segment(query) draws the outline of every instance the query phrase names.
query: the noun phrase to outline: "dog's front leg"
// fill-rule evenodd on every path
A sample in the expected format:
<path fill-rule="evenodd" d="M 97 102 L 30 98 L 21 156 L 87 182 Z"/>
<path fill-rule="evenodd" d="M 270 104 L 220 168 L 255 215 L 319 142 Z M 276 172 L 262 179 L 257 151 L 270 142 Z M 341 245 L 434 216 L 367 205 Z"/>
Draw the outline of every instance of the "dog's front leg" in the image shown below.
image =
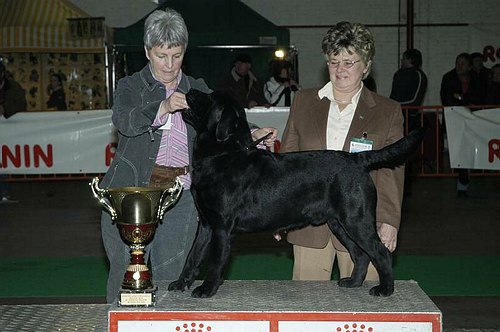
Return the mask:
<path fill-rule="evenodd" d="M 192 293 L 192 297 L 205 298 L 215 295 L 219 287 L 223 282 L 223 275 L 224 269 L 229 260 L 231 245 L 231 238 L 229 232 L 223 229 L 213 230 L 211 242 L 210 243 L 208 257 L 208 266 L 206 278 L 202 284 L 194 289 Z"/>
<path fill-rule="evenodd" d="M 207 248 L 212 235 L 212 229 L 201 222 L 199 222 L 197 233 L 191 249 L 186 259 L 186 261 L 180 276 L 177 281 L 170 283 L 168 287 L 168 291 L 182 291 L 188 288 L 190 288 L 196 277 L 199 273 L 201 265 L 206 255 Z"/>

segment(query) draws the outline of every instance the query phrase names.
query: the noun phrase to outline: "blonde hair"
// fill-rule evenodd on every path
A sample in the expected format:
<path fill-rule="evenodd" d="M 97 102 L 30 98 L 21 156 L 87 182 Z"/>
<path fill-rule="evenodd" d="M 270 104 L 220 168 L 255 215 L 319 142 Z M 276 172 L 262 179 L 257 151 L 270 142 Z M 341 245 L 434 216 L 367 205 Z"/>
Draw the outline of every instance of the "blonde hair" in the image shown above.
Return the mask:
<path fill-rule="evenodd" d="M 322 41 L 322 50 L 327 62 L 329 59 L 330 55 L 337 55 L 344 51 L 345 51 L 352 55 L 353 51 L 362 58 L 361 59 L 367 68 L 367 71 L 364 76 L 367 77 L 370 71 L 373 58 L 375 54 L 375 50 L 374 39 L 369 29 L 360 23 L 352 23 L 344 21 L 338 23 L 328 30 Z"/>

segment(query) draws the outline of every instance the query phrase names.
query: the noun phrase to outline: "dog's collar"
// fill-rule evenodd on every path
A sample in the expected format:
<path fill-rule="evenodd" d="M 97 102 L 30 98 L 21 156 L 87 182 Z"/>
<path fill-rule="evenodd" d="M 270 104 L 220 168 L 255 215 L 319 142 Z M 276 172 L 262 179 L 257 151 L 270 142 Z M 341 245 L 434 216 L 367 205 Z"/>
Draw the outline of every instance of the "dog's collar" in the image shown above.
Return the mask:
<path fill-rule="evenodd" d="M 248 149 L 255 147 L 263 141 L 272 135 L 272 132 L 269 132 L 264 136 L 255 141 L 254 141 L 246 147 L 246 150 L 250 150 Z"/>

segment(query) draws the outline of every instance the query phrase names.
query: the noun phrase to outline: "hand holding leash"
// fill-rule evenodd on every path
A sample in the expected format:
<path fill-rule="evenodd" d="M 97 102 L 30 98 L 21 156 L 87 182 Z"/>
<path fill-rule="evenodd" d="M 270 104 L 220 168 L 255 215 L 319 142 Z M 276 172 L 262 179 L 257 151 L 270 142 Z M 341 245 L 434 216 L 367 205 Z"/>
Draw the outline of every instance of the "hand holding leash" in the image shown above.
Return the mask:
<path fill-rule="evenodd" d="M 269 147 L 273 146 L 274 142 L 277 138 L 278 131 L 276 128 L 270 127 L 265 127 L 256 130 L 252 133 L 252 137 L 254 140 L 254 144 L 257 145 L 262 142 L 265 145 Z"/>

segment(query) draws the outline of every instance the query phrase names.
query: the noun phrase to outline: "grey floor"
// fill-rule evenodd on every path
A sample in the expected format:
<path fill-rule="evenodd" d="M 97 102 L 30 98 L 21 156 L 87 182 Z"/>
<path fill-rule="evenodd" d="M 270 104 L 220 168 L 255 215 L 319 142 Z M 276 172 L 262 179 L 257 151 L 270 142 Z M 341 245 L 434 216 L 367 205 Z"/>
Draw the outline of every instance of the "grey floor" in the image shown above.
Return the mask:
<path fill-rule="evenodd" d="M 476 177 L 471 180 L 470 198 L 456 198 L 455 178 L 414 178 L 410 196 L 405 197 L 403 204 L 403 214 L 398 249 L 398 253 L 436 255 L 450 254 L 457 255 L 500 255 L 500 244 L 497 238 L 500 233 L 500 177 Z M 16 182 L 11 184 L 12 197 L 20 202 L 16 204 L 0 204 L 0 234 L 4 235 L 0 244 L 1 248 L 13 257 L 48 256 L 54 257 L 71 256 L 89 256 L 104 255 L 100 235 L 99 221 L 100 209 L 91 194 L 87 179 L 66 181 L 42 181 Z M 430 297 L 443 313 L 443 324 L 446 332 L 459 332 L 500 331 L 500 297 L 453 297 Z M 290 254 L 292 248 L 285 242 L 275 242 L 269 234 L 240 235 L 241 240 L 236 240 L 233 252 L 237 254 L 252 253 L 277 253 Z M 104 298 L 0 298 L 0 304 L 104 303 Z"/>

